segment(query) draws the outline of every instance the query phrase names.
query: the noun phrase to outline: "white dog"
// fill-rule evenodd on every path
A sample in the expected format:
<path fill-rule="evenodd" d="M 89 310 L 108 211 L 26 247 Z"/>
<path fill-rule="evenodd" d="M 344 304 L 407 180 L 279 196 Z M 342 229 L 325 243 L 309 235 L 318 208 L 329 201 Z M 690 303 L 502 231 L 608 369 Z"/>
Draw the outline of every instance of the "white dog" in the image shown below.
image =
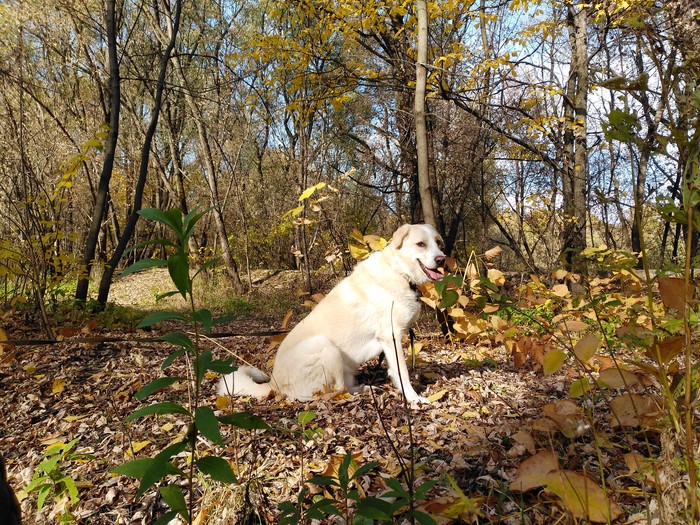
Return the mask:
<path fill-rule="evenodd" d="M 373 253 L 365 260 L 359 263 L 351 274 L 337 285 L 285 338 L 278 349 L 271 378 L 256 368 L 242 365 L 235 373 L 223 378 L 219 385 L 219 393 L 265 397 L 273 390 L 299 400 L 311 400 L 315 394 L 326 390 L 347 388 L 352 393 L 364 388 L 355 385 L 355 374 L 359 366 L 384 352 L 388 365 L 388 374 L 395 386 L 403 391 L 408 402 L 429 402 L 426 398 L 419 396 L 411 385 L 402 345 L 402 339 L 419 315 L 421 308 L 419 286 L 442 277 L 439 269 L 444 265 L 443 240 L 434 228 L 426 224 L 413 225 L 405 224 L 395 232 L 389 245 L 382 251 Z"/>

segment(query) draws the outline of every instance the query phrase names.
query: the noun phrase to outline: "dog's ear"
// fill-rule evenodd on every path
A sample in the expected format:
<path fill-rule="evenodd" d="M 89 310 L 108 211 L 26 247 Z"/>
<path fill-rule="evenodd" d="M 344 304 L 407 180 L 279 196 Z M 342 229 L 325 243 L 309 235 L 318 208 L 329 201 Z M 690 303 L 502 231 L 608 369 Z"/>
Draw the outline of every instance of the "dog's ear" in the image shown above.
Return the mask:
<path fill-rule="evenodd" d="M 393 234 L 391 242 L 389 246 L 395 249 L 399 249 L 402 245 L 410 230 L 410 224 L 404 224 L 397 229 Z"/>

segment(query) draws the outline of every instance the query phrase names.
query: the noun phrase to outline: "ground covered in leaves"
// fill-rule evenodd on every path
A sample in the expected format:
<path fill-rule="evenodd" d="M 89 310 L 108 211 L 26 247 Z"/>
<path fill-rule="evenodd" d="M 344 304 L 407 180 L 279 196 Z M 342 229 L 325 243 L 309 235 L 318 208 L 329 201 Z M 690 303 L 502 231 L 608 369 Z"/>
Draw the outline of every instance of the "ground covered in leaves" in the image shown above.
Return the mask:
<path fill-rule="evenodd" d="M 660 435 L 611 427 L 609 410 L 603 398 L 591 398 L 584 410 L 592 417 L 583 419 L 568 399 L 574 375 L 569 367 L 547 376 L 529 363 L 514 365 L 511 353 L 495 342 L 477 345 L 446 341 L 431 313 L 427 312 L 416 328 L 418 354 L 411 378 L 417 391 L 433 403 L 411 408 L 388 382 L 382 365 L 371 361 L 360 371 L 360 381 L 372 385 L 372 391 L 358 395 L 330 393 L 308 404 L 281 399 L 234 399 L 229 407 L 215 395 L 216 377 L 207 380 L 204 403 L 222 412 L 248 412 L 265 420 L 273 430 L 248 430 L 226 427 L 222 434 L 227 447 L 213 451 L 229 460 L 240 483 L 230 486 L 199 482 L 196 513 L 203 523 L 277 523 L 280 502 L 296 502 L 305 480 L 314 475 L 333 475 L 345 454 L 350 452 L 359 466 L 375 460 L 379 466 L 359 478 L 357 488 L 362 496 L 378 496 L 388 491 L 387 476 L 405 483 L 406 472 L 412 471 L 417 485 L 433 479 L 438 483 L 417 506 L 440 523 L 492 523 L 525 524 L 586 522 L 647 523 L 650 502 L 648 477 L 640 465 L 644 458 L 658 454 Z M 153 489 L 136 501 L 137 481 L 110 473 L 111 468 L 135 457 L 151 457 L 187 430 L 184 422 L 174 417 L 150 416 L 125 424 L 124 417 L 145 404 L 133 398 L 142 385 L 163 374 L 160 365 L 173 349 L 167 344 L 149 339 L 159 334 L 83 319 L 61 333 L 62 342 L 50 345 L 4 346 L 0 366 L 0 441 L 12 487 L 27 487 L 48 446 L 77 439 L 74 451 L 87 455 L 63 460 L 58 464 L 62 473 L 77 481 L 78 499 L 70 509 L 80 523 L 108 524 L 151 523 L 167 508 Z M 210 344 L 219 359 L 231 355 L 269 371 L 275 349 L 268 338 L 244 335 L 213 340 Z M 215 329 L 219 332 L 247 334 L 281 327 L 284 307 L 264 316 L 264 301 L 252 313 Z M 20 493 L 25 523 L 52 523 L 69 505 L 67 498 L 48 498 L 38 513 L 36 493 Z M 32 315 L 9 312 L 2 321 L 8 338 L 26 340 L 44 336 Z M 121 302 L 144 307 L 143 295 L 153 296 L 152 276 L 148 283 L 131 280 L 114 292 Z M 577 504 L 570 491 L 537 479 L 550 472 L 562 477 L 562 484 L 584 483 L 581 494 L 592 501 Z M 186 401 L 187 391 L 169 388 L 151 399 Z M 111 342 L 80 342 L 80 338 L 103 336 L 125 339 Z M 183 364 L 166 370 L 168 375 L 185 374 Z M 305 312 L 297 308 L 291 321 L 292 326 Z M 309 499 L 325 490 L 311 485 Z M 211 445 L 201 442 L 202 451 Z"/>

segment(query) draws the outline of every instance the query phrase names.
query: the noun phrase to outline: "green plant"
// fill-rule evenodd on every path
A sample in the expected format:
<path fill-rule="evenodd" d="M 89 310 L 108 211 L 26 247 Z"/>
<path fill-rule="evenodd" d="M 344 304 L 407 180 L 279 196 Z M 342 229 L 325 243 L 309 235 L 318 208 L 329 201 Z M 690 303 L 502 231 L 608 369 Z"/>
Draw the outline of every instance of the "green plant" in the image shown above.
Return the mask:
<path fill-rule="evenodd" d="M 37 493 L 37 509 L 41 511 L 48 499 L 59 500 L 67 498 L 66 510 L 60 516 L 60 523 L 70 523 L 76 519 L 69 510 L 79 501 L 79 489 L 75 479 L 65 472 L 71 463 L 93 459 L 90 454 L 72 452 L 73 448 L 80 439 L 76 438 L 68 443 L 55 443 L 49 446 L 41 457 L 44 458 L 36 468 L 29 484 L 23 491 L 28 494 Z"/>
<path fill-rule="evenodd" d="M 321 496 L 309 499 L 310 490 L 306 487 L 302 488 L 295 504 L 289 501 L 281 503 L 279 521 L 280 525 L 304 523 L 309 520 L 324 520 L 331 516 L 337 516 L 343 519 L 345 523 L 366 524 L 377 523 L 393 523 L 400 517 L 407 517 L 413 521 L 426 525 L 432 525 L 436 523 L 434 519 L 424 512 L 414 509 L 411 503 L 415 501 L 425 499 L 427 492 L 436 485 L 436 481 L 430 480 L 421 484 L 411 493 L 397 480 L 391 477 L 381 477 L 389 489 L 379 497 L 365 496 L 357 483 L 359 479 L 379 466 L 378 462 L 370 462 L 360 466 L 348 451 L 338 465 L 332 468 L 332 474 L 313 477 L 306 482 L 324 491 L 334 491 L 333 497 Z"/>
<path fill-rule="evenodd" d="M 264 421 L 247 413 L 240 413 L 216 416 L 212 408 L 201 404 L 201 385 L 207 371 L 224 374 L 235 371 L 230 359 L 215 361 L 210 348 L 203 348 L 203 335 L 211 332 L 212 327 L 229 318 L 214 318 L 209 310 L 196 308 L 193 292 L 193 282 L 198 274 L 217 261 L 213 259 L 191 274 L 187 246 L 197 221 L 206 213 L 195 210 L 183 217 L 179 210 L 142 209 L 139 213 L 142 217 L 160 222 L 167 226 L 175 236 L 175 241 L 160 239 L 150 243 L 165 246 L 169 253 L 166 259 L 144 259 L 127 268 L 121 276 L 140 270 L 155 267 L 166 267 L 176 290 L 163 293 L 159 299 L 180 293 L 189 306 L 189 311 L 185 313 L 166 311 L 157 312 L 146 317 L 138 326 L 146 327 L 169 319 L 189 324 L 191 336 L 183 332 L 170 332 L 160 338 L 178 348 L 163 361 L 162 369 L 166 369 L 182 357 L 187 363 L 188 377 L 166 376 L 154 380 L 140 389 L 135 396 L 139 401 L 180 381 L 187 384 L 188 399 L 187 406 L 173 402 L 158 402 L 139 409 L 127 416 L 126 423 L 146 416 L 176 414 L 189 421 L 187 432 L 177 438 L 153 457 L 135 459 L 114 468 L 112 472 L 140 479 L 137 499 L 157 483 L 161 483 L 159 490 L 162 498 L 171 509 L 156 520 L 157 525 L 167 523 L 178 515 L 191 524 L 193 517 L 195 470 L 215 481 L 234 484 L 237 479 L 227 460 L 214 454 L 201 455 L 201 436 L 215 445 L 224 446 L 220 425 L 227 424 L 246 429 L 270 429 Z M 186 479 L 187 498 L 178 484 L 167 484 L 162 481 L 171 474 Z M 187 458 L 180 457 L 187 451 Z M 183 470 L 180 463 L 187 464 Z"/>

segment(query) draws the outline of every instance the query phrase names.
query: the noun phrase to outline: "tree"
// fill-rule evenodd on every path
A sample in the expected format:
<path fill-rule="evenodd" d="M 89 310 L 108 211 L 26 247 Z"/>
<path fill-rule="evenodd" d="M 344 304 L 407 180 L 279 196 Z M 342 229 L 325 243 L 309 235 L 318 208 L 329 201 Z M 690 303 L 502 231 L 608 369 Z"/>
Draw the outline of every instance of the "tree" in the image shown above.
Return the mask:
<path fill-rule="evenodd" d="M 118 244 L 115 249 L 104 270 L 100 283 L 98 294 L 98 302 L 102 305 L 106 304 L 111 286 L 114 273 L 134 232 L 138 218 L 137 212 L 142 208 L 143 193 L 147 178 L 151 148 L 156 131 L 162 105 L 163 92 L 165 88 L 165 81 L 168 65 L 175 46 L 180 23 L 182 0 L 174 0 L 174 10 L 164 13 L 171 18 L 169 39 L 160 59 L 158 76 L 154 96 L 153 104 L 151 108 L 151 117 L 141 151 L 139 170 L 139 175 L 133 195 L 133 204 L 129 218 Z"/>
<path fill-rule="evenodd" d="M 82 261 L 83 271 L 78 281 L 75 295 L 76 299 L 85 301 L 87 297 L 92 264 L 95 256 L 98 239 L 107 206 L 110 182 L 113 170 L 119 132 L 119 123 L 121 103 L 121 84 L 117 46 L 117 36 L 118 30 L 117 23 L 116 0 L 106 0 L 105 9 L 105 21 L 109 70 L 109 81 L 107 90 L 109 102 L 109 111 L 104 117 L 109 130 L 104 148 L 104 159 L 97 189 L 91 223 L 86 238 Z"/>

